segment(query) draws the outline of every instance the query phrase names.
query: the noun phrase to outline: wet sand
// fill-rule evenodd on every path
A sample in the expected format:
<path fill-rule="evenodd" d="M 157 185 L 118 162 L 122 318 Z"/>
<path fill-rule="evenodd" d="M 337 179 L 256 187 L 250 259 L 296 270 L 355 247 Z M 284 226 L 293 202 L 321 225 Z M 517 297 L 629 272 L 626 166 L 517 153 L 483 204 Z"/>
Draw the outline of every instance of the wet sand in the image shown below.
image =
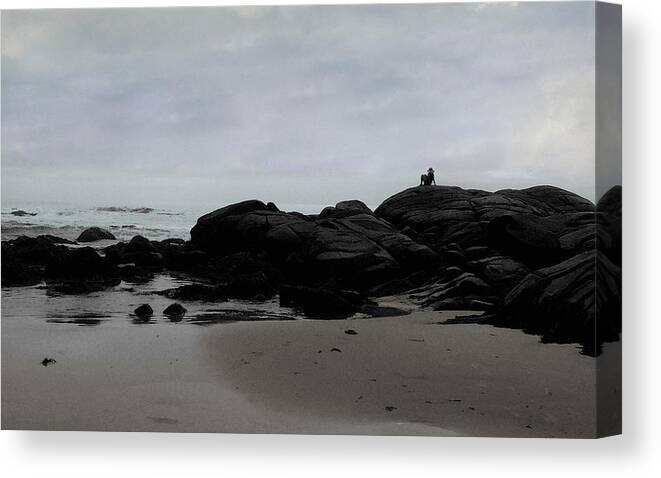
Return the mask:
<path fill-rule="evenodd" d="M 581 355 L 575 345 L 538 344 L 538 338 L 517 331 L 473 324 L 438 324 L 458 314 L 453 312 L 413 311 L 409 316 L 366 319 L 317 321 L 305 320 L 244 322 L 172 322 L 158 315 L 150 323 L 137 323 L 125 312 L 137 303 L 148 302 L 158 311 L 171 302 L 159 296 L 143 296 L 136 290 L 70 298 L 50 297 L 33 287 L 22 291 L 3 289 L 2 346 L 2 428 L 11 429 L 343 434 L 591 437 L 595 429 L 594 395 L 595 359 Z M 63 320 L 73 309 L 84 313 L 76 320 Z M 193 315 L 204 305 L 185 304 Z M 97 304 L 103 304 L 105 312 L 93 318 Z M 57 360 L 49 366 L 40 365 L 45 356 Z"/>
<path fill-rule="evenodd" d="M 408 316 L 355 321 L 300 322 L 281 324 L 267 323 L 260 327 L 233 327 L 222 333 L 206 335 L 205 344 L 222 380 L 234 384 L 246 399 L 256 406 L 265 405 L 278 412 L 329 419 L 372 422 L 380 434 L 410 434 L 494 436 L 588 437 L 594 435 L 594 359 L 579 354 L 575 346 L 539 344 L 536 337 L 527 336 L 518 331 L 479 325 L 440 325 L 436 323 L 458 314 L 435 312 L 415 312 Z M 417 424 L 420 428 L 407 428 L 405 424 Z M 356 335 L 345 334 L 350 328 Z M 313 432 L 324 433 L 318 426 Z"/>

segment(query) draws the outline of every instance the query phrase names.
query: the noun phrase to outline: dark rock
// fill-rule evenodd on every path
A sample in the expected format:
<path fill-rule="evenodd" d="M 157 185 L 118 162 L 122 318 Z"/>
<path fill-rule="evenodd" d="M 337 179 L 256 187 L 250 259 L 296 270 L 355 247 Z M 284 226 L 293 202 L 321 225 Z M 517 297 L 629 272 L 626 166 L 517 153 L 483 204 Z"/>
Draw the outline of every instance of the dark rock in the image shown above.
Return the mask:
<path fill-rule="evenodd" d="M 182 246 L 186 244 L 186 242 L 184 239 L 176 238 L 169 238 L 161 241 L 162 244 L 169 245 L 175 245 Z"/>
<path fill-rule="evenodd" d="M 381 297 L 400 294 L 420 286 L 432 278 L 431 274 L 425 271 L 419 271 L 410 275 L 403 279 L 394 279 L 374 287 L 367 292 L 367 296 L 377 297 Z M 463 271 L 459 270 L 459 274 Z"/>
<path fill-rule="evenodd" d="M 72 241 L 67 239 L 52 235 L 47 234 L 45 235 L 41 235 L 37 236 L 37 239 L 42 239 L 48 241 L 53 244 L 66 244 L 73 245 L 78 244 L 74 241 Z"/>
<path fill-rule="evenodd" d="M 2 242 L 2 286 L 26 286 L 38 284 L 43 280 L 45 267 L 50 263 L 58 260 L 69 252 L 65 246 L 56 244 L 44 235 L 36 238 L 21 236 L 13 240 Z"/>
<path fill-rule="evenodd" d="M 493 292 L 491 286 L 474 274 L 465 272 L 458 276 L 450 279 L 443 278 L 425 285 L 413 291 L 410 296 L 413 300 L 426 307 L 431 307 L 437 310 L 455 310 L 463 308 L 474 310 L 484 310 L 492 306 L 495 301 L 492 296 Z"/>
<path fill-rule="evenodd" d="M 108 278 L 119 278 L 118 269 L 106 259 L 102 257 L 92 247 L 84 247 L 82 248 L 67 250 L 66 254 L 61 255 L 55 260 L 48 263 L 46 270 L 46 276 L 50 278 L 76 278 L 88 280 L 104 280 Z"/>
<path fill-rule="evenodd" d="M 45 266 L 52 261 L 68 253 L 68 249 L 62 245 L 56 244 L 44 236 L 39 236 L 35 238 L 24 236 L 20 236 L 13 240 L 2 242 L 2 255 L 3 261 L 10 258 L 21 264 L 25 264 Z"/>
<path fill-rule="evenodd" d="M 414 272 L 404 279 L 408 281 L 416 286 L 419 286 L 427 282 L 432 279 L 432 274 L 426 270 L 422 270 L 420 271 Z"/>
<path fill-rule="evenodd" d="M 162 255 L 163 261 L 163 265 L 166 269 L 200 273 L 209 262 L 209 256 L 206 252 L 196 249 L 189 243 L 180 239 L 169 239 L 159 242 L 151 242 L 154 251 Z"/>
<path fill-rule="evenodd" d="M 322 283 L 332 278 L 345 281 L 344 286 L 364 290 L 389 279 L 424 268 L 435 268 L 436 254 L 427 247 L 419 244 L 395 229 L 385 221 L 374 216 L 364 204 L 354 201 L 338 203 L 338 215 L 322 214 L 315 220 L 305 219 L 298 215 L 269 210 L 261 201 L 247 201 L 221 209 L 200 218 L 191 232 L 192 244 L 212 254 L 226 255 L 238 252 L 268 255 L 274 263 L 280 264 L 294 282 L 303 283 Z"/>
<path fill-rule="evenodd" d="M 468 260 L 474 260 L 481 259 L 487 256 L 492 252 L 490 248 L 486 246 L 473 246 L 465 249 L 465 254 Z"/>
<path fill-rule="evenodd" d="M 297 286 L 283 286 L 280 290 L 280 304 L 283 306 L 300 308 L 308 315 L 322 317 L 332 317 L 348 315 L 358 311 L 365 302 L 365 298 L 355 291 L 325 288 L 316 288 Z"/>
<path fill-rule="evenodd" d="M 549 258 L 551 262 L 560 256 L 565 258 L 577 251 L 567 251 L 564 255 L 560 253 L 559 235 L 573 228 L 585 227 L 586 223 L 571 225 L 572 216 L 594 213 L 594 206 L 591 202 L 572 193 L 550 186 L 541 186 L 520 190 L 502 190 L 494 193 L 443 186 L 422 186 L 408 189 L 389 198 L 375 210 L 375 214 L 399 228 L 415 231 L 420 241 L 438 251 L 443 246 L 453 242 L 459 243 L 463 248 L 491 246 L 516 257 L 519 252 L 527 255 L 526 259 L 536 258 L 539 251 L 553 252 L 554 256 Z M 520 251 L 513 244 L 525 246 Z M 505 217 L 519 218 L 513 220 Z"/>
<path fill-rule="evenodd" d="M 412 289 L 416 287 L 413 283 L 405 279 L 394 279 L 383 284 L 378 285 L 368 291 L 367 295 L 374 297 L 381 297 L 395 295 Z"/>
<path fill-rule="evenodd" d="M 169 316 L 182 316 L 186 313 L 186 309 L 178 303 L 174 303 L 169 306 L 163 311 L 164 315 Z"/>
<path fill-rule="evenodd" d="M 104 229 L 97 227 L 91 227 L 86 229 L 78 236 L 77 241 L 80 242 L 92 242 L 100 240 L 112 240 L 116 239 L 114 235 L 108 231 Z"/>
<path fill-rule="evenodd" d="M 464 255 L 462 251 L 449 249 L 444 247 L 439 253 L 439 261 L 447 267 L 453 266 L 461 268 L 465 268 L 467 261 L 466 257 Z"/>
<path fill-rule="evenodd" d="M 119 271 L 116 266 L 100 255 L 91 247 L 82 248 L 69 250 L 48 263 L 45 272 L 46 280 L 53 291 L 70 294 L 83 294 L 116 285 L 120 282 Z"/>
<path fill-rule="evenodd" d="M 521 259 L 527 263 L 540 264 L 550 264 L 558 262 L 562 257 L 559 239 L 560 231 L 564 229 L 562 223 L 530 214 L 520 214 L 516 215 L 507 215 L 496 217 L 488 225 L 489 244 L 494 248 Z"/>
<path fill-rule="evenodd" d="M 129 253 L 154 252 L 156 248 L 149 240 L 142 236 L 136 235 L 129 241 L 125 248 L 125 252 Z"/>
<path fill-rule="evenodd" d="M 208 254 L 207 274 L 225 287 L 242 274 L 255 274 L 256 283 L 273 290 L 283 283 L 292 285 L 281 287 L 281 303 L 302 308 L 308 315 L 345 316 L 366 308 L 362 292 L 377 296 L 406 292 L 422 306 L 443 309 L 491 310 L 500 313 L 504 297 L 542 270 L 559 265 L 598 246 L 609 262 L 596 274 L 618 283 L 618 270 L 611 268 L 621 262 L 621 215 L 617 213 L 622 194 L 616 187 L 606 198 L 596 220 L 594 204 L 570 192 L 550 186 L 491 192 L 443 186 L 423 186 L 408 189 L 389 198 L 373 212 L 360 201 L 343 201 L 315 215 L 282 212 L 260 201 L 248 201 L 228 206 L 201 217 L 191 232 L 191 246 Z M 353 290 L 360 300 L 352 302 L 336 291 Z M 570 280 L 571 270 L 561 267 L 558 276 Z M 250 292 L 266 295 L 249 287 Z M 557 335 L 568 337 L 564 330 Z"/>
<path fill-rule="evenodd" d="M 270 208 L 261 201 L 251 200 L 227 206 L 200 217 L 191 231 L 191 241 L 194 246 L 202 250 L 216 254 L 224 255 L 242 251 L 261 251 L 265 249 L 265 234 L 273 228 L 280 225 L 304 222 L 299 218 Z"/>
<path fill-rule="evenodd" d="M 27 216 L 35 216 L 38 214 L 36 213 L 30 213 L 23 210 L 16 210 L 11 212 L 11 214 L 14 216 L 22 217 Z"/>
<path fill-rule="evenodd" d="M 131 263 L 143 268 L 153 270 L 161 270 L 164 262 L 163 256 L 159 253 L 146 251 L 137 252 L 125 253 L 122 258 L 122 262 Z"/>
<path fill-rule="evenodd" d="M 343 218 L 353 216 L 359 214 L 366 214 L 373 215 L 372 211 L 363 202 L 356 200 L 350 200 L 337 203 L 335 207 L 330 206 L 323 209 L 317 219 L 338 218 Z"/>
<path fill-rule="evenodd" d="M 274 294 L 274 289 L 271 283 L 265 273 L 261 271 L 243 274 L 231 278 L 224 289 L 229 297 L 248 299 L 258 295 L 268 296 Z"/>
<path fill-rule="evenodd" d="M 117 266 L 119 273 L 121 279 L 128 282 L 140 283 L 148 281 L 146 279 L 153 277 L 149 274 L 144 274 L 142 270 L 138 268 L 135 264 L 131 263 L 124 264 L 120 264 Z"/>
<path fill-rule="evenodd" d="M 153 315 L 153 311 L 152 307 L 148 304 L 142 304 L 134 310 L 135 315 L 141 317 L 151 316 Z"/>
<path fill-rule="evenodd" d="M 510 257 L 498 255 L 478 260 L 469 264 L 491 285 L 496 287 L 502 291 L 508 291 L 529 273 L 530 269 L 522 263 Z"/>
<path fill-rule="evenodd" d="M 159 292 L 160 295 L 163 295 L 171 299 L 193 301 L 206 301 L 213 302 L 226 300 L 227 296 L 224 288 L 220 287 L 201 284 L 190 284 Z"/>
<path fill-rule="evenodd" d="M 447 280 L 455 278 L 463 274 L 464 272 L 461 268 L 454 266 L 450 266 L 452 267 L 448 267 L 441 269 L 439 276 L 439 278 Z"/>
<path fill-rule="evenodd" d="M 41 365 L 45 367 L 46 367 L 53 364 L 57 362 L 55 359 L 46 357 L 41 361 Z"/>
<path fill-rule="evenodd" d="M 599 352 L 601 344 L 605 341 L 618 339 L 621 330 L 620 315 L 621 306 L 620 269 L 605 256 L 600 254 L 598 262 L 594 251 L 587 251 L 558 264 L 530 273 L 507 294 L 503 301 L 503 309 L 498 320 L 499 324 L 522 328 L 527 332 L 542 335 L 543 341 L 558 342 L 577 342 L 582 344 L 586 353 L 594 355 Z"/>
<path fill-rule="evenodd" d="M 281 278 L 282 274 L 269 262 L 262 256 L 249 252 L 240 252 L 234 254 L 212 260 L 210 265 L 213 270 L 213 275 L 217 280 L 227 282 L 238 276 L 253 273 L 261 272 L 272 282 L 278 282 Z"/>
<path fill-rule="evenodd" d="M 372 210 L 361 201 L 357 200 L 345 200 L 347 201 L 342 201 L 336 204 L 335 208 L 338 210 L 349 210 L 358 212 L 363 213 L 372 214 Z"/>
<path fill-rule="evenodd" d="M 354 330 L 352 329 L 348 329 L 344 331 L 345 334 L 350 335 L 355 335 L 359 334 Z"/>
<path fill-rule="evenodd" d="M 2 286 L 29 286 L 38 284 L 42 281 L 43 271 L 40 267 L 19 262 L 14 258 L 3 255 L 1 265 Z"/>

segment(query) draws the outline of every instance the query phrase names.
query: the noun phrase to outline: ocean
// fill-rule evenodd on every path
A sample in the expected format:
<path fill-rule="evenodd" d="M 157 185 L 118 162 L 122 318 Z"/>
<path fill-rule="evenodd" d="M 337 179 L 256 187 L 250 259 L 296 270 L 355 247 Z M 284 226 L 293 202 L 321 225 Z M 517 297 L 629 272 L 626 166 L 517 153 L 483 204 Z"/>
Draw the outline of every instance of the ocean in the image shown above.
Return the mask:
<path fill-rule="evenodd" d="M 151 204 L 147 205 L 125 205 L 53 203 L 49 204 L 24 203 L 14 204 L 3 202 L 1 210 L 1 232 L 2 240 L 10 240 L 22 235 L 33 237 L 42 234 L 51 234 L 74 241 L 85 228 L 96 226 L 109 230 L 119 241 L 126 241 L 139 234 L 151 240 L 162 240 L 168 238 L 190 239 L 190 231 L 199 217 L 228 204 L 191 206 L 187 207 Z M 321 205 L 301 204 L 285 204 L 278 207 L 285 211 L 296 211 L 306 214 L 318 214 L 325 206 Z"/>

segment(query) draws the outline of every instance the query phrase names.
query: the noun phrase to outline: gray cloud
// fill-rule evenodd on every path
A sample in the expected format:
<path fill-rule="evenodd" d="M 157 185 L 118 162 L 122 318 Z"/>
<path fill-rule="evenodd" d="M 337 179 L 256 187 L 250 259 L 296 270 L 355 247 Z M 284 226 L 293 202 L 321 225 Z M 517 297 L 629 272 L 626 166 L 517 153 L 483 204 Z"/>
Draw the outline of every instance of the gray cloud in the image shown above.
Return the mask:
<path fill-rule="evenodd" d="M 553 183 L 594 200 L 594 4 L 576 3 L 214 8 L 10 11 L 2 13 L 2 174 L 3 200 L 31 194 L 45 199 L 72 196 L 81 198 L 115 194 L 136 201 L 171 198 L 225 201 L 256 197 L 278 201 L 324 203 L 356 196 L 374 204 L 416 181 L 421 171 L 434 165 L 440 182 L 489 189 Z M 94 194 L 85 188 L 94 183 Z"/>

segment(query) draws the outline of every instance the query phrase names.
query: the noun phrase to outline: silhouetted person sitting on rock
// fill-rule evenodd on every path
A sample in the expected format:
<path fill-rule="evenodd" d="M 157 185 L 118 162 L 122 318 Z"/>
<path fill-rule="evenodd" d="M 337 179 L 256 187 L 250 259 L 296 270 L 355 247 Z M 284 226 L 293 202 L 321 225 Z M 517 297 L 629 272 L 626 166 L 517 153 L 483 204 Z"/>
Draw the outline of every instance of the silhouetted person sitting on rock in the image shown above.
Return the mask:
<path fill-rule="evenodd" d="M 433 168 L 429 168 L 427 172 L 428 184 L 429 185 L 433 184 L 436 185 L 435 181 L 434 172 Z"/>
<path fill-rule="evenodd" d="M 431 185 L 432 183 L 435 185 L 434 171 L 433 168 L 429 168 L 427 172 L 427 174 L 422 174 L 421 177 L 420 185 Z"/>

